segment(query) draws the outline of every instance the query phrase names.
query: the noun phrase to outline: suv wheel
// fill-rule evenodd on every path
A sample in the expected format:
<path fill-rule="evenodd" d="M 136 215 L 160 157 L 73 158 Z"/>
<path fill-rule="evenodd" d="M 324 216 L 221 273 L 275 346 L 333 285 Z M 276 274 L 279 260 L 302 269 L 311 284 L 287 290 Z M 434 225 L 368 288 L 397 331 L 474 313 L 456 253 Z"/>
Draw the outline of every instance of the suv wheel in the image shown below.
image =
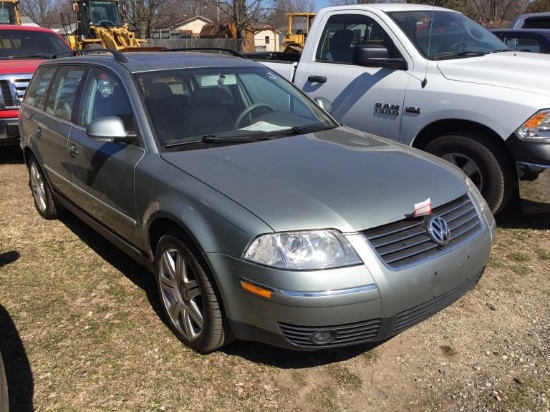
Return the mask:
<path fill-rule="evenodd" d="M 176 232 L 162 237 L 157 245 L 155 257 L 156 280 L 160 299 L 165 313 L 176 336 L 192 349 L 200 353 L 209 353 L 228 343 L 230 335 L 218 296 L 214 288 L 211 278 L 207 273 L 208 269 L 201 259 L 196 257 L 182 239 L 181 235 Z"/>
<path fill-rule="evenodd" d="M 29 182 L 32 192 L 36 209 L 41 216 L 46 219 L 55 219 L 60 216 L 60 209 L 55 202 L 52 192 L 38 163 L 35 157 L 31 157 L 28 164 L 29 178 Z"/>

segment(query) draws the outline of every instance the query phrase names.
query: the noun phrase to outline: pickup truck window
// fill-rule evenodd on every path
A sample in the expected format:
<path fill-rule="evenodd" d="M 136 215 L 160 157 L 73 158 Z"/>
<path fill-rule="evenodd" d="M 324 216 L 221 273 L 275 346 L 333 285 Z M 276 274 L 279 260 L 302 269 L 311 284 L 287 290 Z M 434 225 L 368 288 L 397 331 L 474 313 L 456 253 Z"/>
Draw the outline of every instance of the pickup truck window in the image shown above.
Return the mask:
<path fill-rule="evenodd" d="M 398 57 L 393 41 L 381 26 L 371 18 L 363 15 L 354 14 L 344 15 L 334 15 L 329 18 L 321 38 L 316 57 L 317 61 L 324 62 L 349 63 L 353 63 L 353 50 L 356 45 L 361 44 L 382 45 L 388 49 L 388 57 Z"/>
<path fill-rule="evenodd" d="M 550 49 L 547 47 L 537 38 L 524 36 L 520 34 L 521 35 L 512 35 L 500 36 L 507 46 L 514 50 L 538 53 L 550 53 Z"/>
<path fill-rule="evenodd" d="M 388 13 L 392 19 L 396 22 L 422 55 L 427 58 L 440 60 L 446 58 L 469 57 L 477 55 L 491 53 L 509 49 L 489 31 L 477 23 L 458 12 L 448 11 L 428 10 L 406 11 Z"/>

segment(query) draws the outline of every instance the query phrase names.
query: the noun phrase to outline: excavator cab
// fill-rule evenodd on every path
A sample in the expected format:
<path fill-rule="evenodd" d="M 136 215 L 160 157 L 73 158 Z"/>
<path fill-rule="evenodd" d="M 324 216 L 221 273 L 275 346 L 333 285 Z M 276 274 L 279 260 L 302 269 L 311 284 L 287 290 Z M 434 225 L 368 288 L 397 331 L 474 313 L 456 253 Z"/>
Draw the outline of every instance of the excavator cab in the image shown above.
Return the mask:
<path fill-rule="evenodd" d="M 73 49 L 98 48 L 109 48 L 123 51 L 138 48 L 145 40 L 137 39 L 124 22 L 121 15 L 124 11 L 123 7 L 119 8 L 119 4 L 118 0 L 90 0 L 86 1 L 78 0 L 73 3 L 73 10 L 76 15 L 76 29 L 69 33 L 67 27 L 71 27 L 70 21 L 62 15 L 62 21 L 65 28 L 66 37 Z"/>
<path fill-rule="evenodd" d="M 19 0 L 0 0 L 0 24 L 14 24 L 19 25 L 21 24 L 19 12 L 18 7 Z"/>

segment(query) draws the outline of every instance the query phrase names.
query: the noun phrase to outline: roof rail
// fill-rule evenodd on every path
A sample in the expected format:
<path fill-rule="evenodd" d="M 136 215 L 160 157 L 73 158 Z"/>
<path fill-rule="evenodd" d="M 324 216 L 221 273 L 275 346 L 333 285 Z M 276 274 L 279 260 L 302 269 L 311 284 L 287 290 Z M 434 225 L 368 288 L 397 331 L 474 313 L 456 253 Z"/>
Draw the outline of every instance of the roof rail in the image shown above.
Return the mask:
<path fill-rule="evenodd" d="M 88 49 L 79 49 L 62 52 L 54 54 L 51 58 L 54 59 L 63 57 L 74 56 L 80 56 L 90 54 L 103 54 L 108 53 L 112 54 L 115 60 L 122 63 L 127 63 L 128 61 L 127 57 L 123 53 L 119 51 L 114 49 L 100 48 L 92 48 Z"/>

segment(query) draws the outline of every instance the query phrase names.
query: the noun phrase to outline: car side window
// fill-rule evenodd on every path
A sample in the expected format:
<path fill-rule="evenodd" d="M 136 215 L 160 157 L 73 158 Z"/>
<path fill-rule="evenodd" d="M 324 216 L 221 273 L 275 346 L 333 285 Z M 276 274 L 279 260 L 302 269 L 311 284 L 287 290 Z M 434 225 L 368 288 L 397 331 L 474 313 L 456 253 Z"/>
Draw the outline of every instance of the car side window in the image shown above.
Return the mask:
<path fill-rule="evenodd" d="M 117 77 L 108 71 L 97 68 L 91 68 L 84 85 L 77 123 L 85 129 L 91 121 L 101 117 L 112 116 L 118 116 L 123 120 L 125 127 L 128 132 L 136 130 L 135 122 L 130 103 L 122 84 Z"/>
<path fill-rule="evenodd" d="M 43 109 L 50 83 L 56 71 L 56 67 L 39 67 L 35 73 L 25 95 L 24 100 L 26 103 L 38 109 Z"/>
<path fill-rule="evenodd" d="M 522 51 L 540 53 L 547 53 L 549 52 L 537 39 L 525 37 L 518 36 L 516 37 L 508 37 L 506 40 L 506 44 L 511 48 L 518 51 Z"/>
<path fill-rule="evenodd" d="M 86 69 L 84 66 L 62 66 L 57 72 L 53 80 L 46 100 L 45 111 L 67 121 L 71 121 L 74 101 L 78 87 Z"/>
<path fill-rule="evenodd" d="M 316 60 L 322 62 L 345 63 L 352 63 L 354 47 L 359 44 L 368 44 L 385 46 L 388 50 L 388 57 L 395 57 L 396 51 L 393 41 L 382 27 L 370 17 L 355 14 L 353 15 L 334 15 L 329 18 L 318 46 Z"/>

